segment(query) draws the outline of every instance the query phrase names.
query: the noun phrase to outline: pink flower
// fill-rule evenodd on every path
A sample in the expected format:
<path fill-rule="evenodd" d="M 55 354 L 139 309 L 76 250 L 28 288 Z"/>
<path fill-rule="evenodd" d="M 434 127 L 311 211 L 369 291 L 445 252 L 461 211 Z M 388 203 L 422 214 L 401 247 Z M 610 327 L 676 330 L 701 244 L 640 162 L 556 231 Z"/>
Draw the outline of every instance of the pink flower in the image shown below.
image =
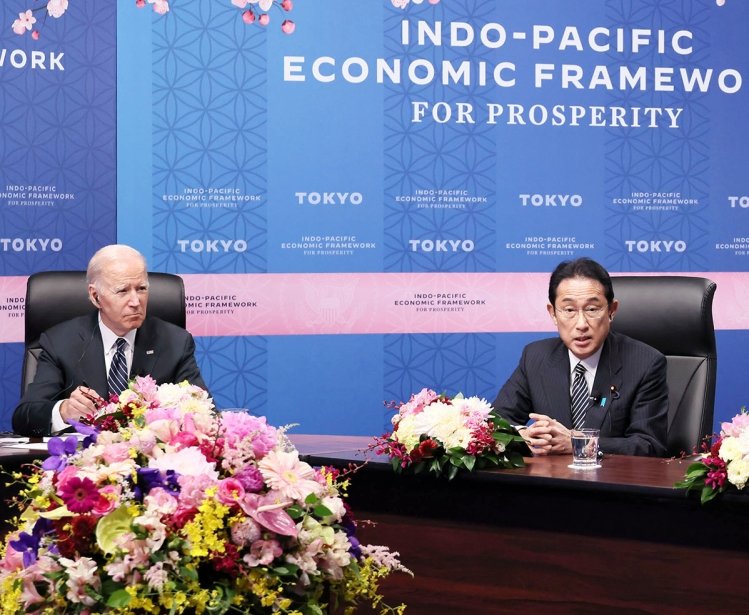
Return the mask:
<path fill-rule="evenodd" d="M 0 570 L 9 571 L 21 570 L 23 567 L 23 553 L 16 550 L 8 543 L 4 557 L 0 561 Z"/>
<path fill-rule="evenodd" d="M 242 18 L 245 24 L 250 24 L 254 23 L 255 19 L 255 15 L 251 10 L 243 11 Z"/>
<path fill-rule="evenodd" d="M 169 11 L 169 7 L 168 0 L 148 0 L 149 4 L 153 4 L 153 9 L 157 14 L 164 15 Z"/>
<path fill-rule="evenodd" d="M 244 9 L 249 2 L 249 0 L 232 0 L 232 5 L 240 9 Z"/>
<path fill-rule="evenodd" d="M 281 8 L 285 11 L 290 12 L 293 8 L 293 4 L 292 0 L 283 0 L 280 4 Z"/>
<path fill-rule="evenodd" d="M 273 0 L 249 0 L 249 4 L 258 4 L 260 10 L 265 11 L 269 11 L 273 4 Z"/>
<path fill-rule="evenodd" d="M 121 488 L 116 485 L 106 485 L 99 490 L 99 496 L 96 503 L 93 508 L 92 512 L 98 516 L 103 516 L 113 511 L 118 503 L 121 492 Z"/>
<path fill-rule="evenodd" d="M 262 534 L 261 526 L 249 517 L 232 525 L 230 529 L 232 542 L 237 545 L 242 546 L 247 546 L 258 540 Z"/>
<path fill-rule="evenodd" d="M 131 455 L 130 454 L 131 447 L 129 443 L 123 442 L 111 444 L 105 447 L 102 453 L 103 460 L 108 464 L 112 464 L 116 462 L 121 462 L 130 459 Z"/>
<path fill-rule="evenodd" d="M 246 494 L 239 504 L 243 511 L 260 525 L 278 534 L 287 536 L 296 537 L 298 532 L 295 522 L 285 510 L 290 502 L 271 492 L 262 496 L 255 494 Z"/>
<path fill-rule="evenodd" d="M 136 0 L 136 2 L 135 3 L 137 8 L 141 8 L 145 7 L 146 2 L 144 1 L 146 0 Z"/>
<path fill-rule="evenodd" d="M 280 556 L 283 551 L 279 543 L 275 540 L 258 540 L 253 543 L 250 550 L 250 554 L 245 555 L 243 559 L 250 567 L 255 567 L 259 565 L 269 566 L 275 558 Z"/>
<path fill-rule="evenodd" d="M 235 505 L 245 496 L 245 491 L 240 481 L 235 478 L 227 478 L 219 481 L 218 484 L 217 499 L 222 503 L 228 505 Z"/>
<path fill-rule="evenodd" d="M 192 433 L 180 431 L 168 443 L 177 450 L 198 445 L 200 440 Z"/>
<path fill-rule="evenodd" d="M 277 491 L 284 497 L 303 501 L 311 493 L 317 493 L 321 492 L 321 486 L 315 479 L 315 473 L 312 467 L 308 464 L 299 460 L 297 452 L 274 451 L 269 453 L 258 463 L 258 467 L 270 488 Z"/>
<path fill-rule="evenodd" d="M 68 7 L 68 0 L 48 0 L 47 7 L 47 11 L 50 16 L 54 18 L 59 18 L 64 14 Z"/>
<path fill-rule="evenodd" d="M 281 27 L 282 32 L 286 34 L 291 34 L 294 32 L 295 28 L 295 23 L 291 20 L 286 19 L 282 24 Z"/>
<path fill-rule="evenodd" d="M 723 422 L 721 425 L 721 430 L 724 435 L 735 437 L 739 437 L 749 426 L 749 413 L 742 412 L 734 417 L 731 422 Z"/>
<path fill-rule="evenodd" d="M 226 448 L 235 448 L 243 441 L 250 441 L 253 453 L 258 458 L 262 457 L 276 446 L 278 439 L 276 429 L 268 425 L 265 417 L 257 417 L 245 412 L 223 411 L 221 415 L 221 430 L 224 436 Z"/>
<path fill-rule="evenodd" d="M 89 606 L 93 606 L 96 601 L 89 593 L 89 589 L 98 590 L 101 586 L 101 580 L 96 573 L 97 565 L 95 561 L 88 557 L 81 557 L 75 560 L 62 557 L 58 560 L 64 567 L 68 576 L 66 596 L 70 602 L 83 604 Z"/>
<path fill-rule="evenodd" d="M 264 13 L 260 15 L 258 20 L 259 24 L 263 26 L 267 26 L 270 21 L 270 16 L 266 13 Z"/>
<path fill-rule="evenodd" d="M 32 30 L 33 24 L 36 23 L 36 19 L 33 15 L 32 11 L 29 8 L 29 10 L 19 13 L 19 18 L 14 21 L 12 25 L 13 32 L 19 35 L 23 35 L 27 31 Z"/>
<path fill-rule="evenodd" d="M 68 509 L 75 513 L 87 513 L 94 509 L 99 499 L 99 493 L 94 482 L 87 478 L 81 478 L 74 476 L 58 485 L 58 493 L 65 503 Z"/>
<path fill-rule="evenodd" d="M 142 396 L 145 400 L 150 402 L 156 399 L 158 391 L 158 386 L 155 380 L 150 376 L 137 376 L 134 381 L 133 389 Z"/>

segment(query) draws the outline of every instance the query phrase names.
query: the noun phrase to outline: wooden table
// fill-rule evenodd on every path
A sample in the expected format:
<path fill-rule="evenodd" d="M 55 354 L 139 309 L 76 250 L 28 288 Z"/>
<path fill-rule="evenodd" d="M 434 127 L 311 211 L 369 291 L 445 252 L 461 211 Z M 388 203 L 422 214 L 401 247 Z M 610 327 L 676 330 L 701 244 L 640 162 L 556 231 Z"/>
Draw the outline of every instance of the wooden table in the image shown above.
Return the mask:
<path fill-rule="evenodd" d="M 389 603 L 406 602 L 410 615 L 514 613 L 641 613 L 749 613 L 749 497 L 734 495 L 701 507 L 697 498 L 672 487 L 682 477 L 689 461 L 617 456 L 604 458 L 601 469 L 584 471 L 569 469 L 570 457 L 530 458 L 523 469 L 487 471 L 461 475 L 451 482 L 427 476 L 398 476 L 386 461 L 363 451 L 371 439 L 358 437 L 297 435 L 291 437 L 309 463 L 345 467 L 348 463 L 368 461 L 353 477 L 349 500 L 358 519 L 376 522 L 375 527 L 360 527 L 362 541 L 386 545 L 400 552 L 403 562 L 414 571 L 416 577 L 393 576 L 382 585 Z"/>

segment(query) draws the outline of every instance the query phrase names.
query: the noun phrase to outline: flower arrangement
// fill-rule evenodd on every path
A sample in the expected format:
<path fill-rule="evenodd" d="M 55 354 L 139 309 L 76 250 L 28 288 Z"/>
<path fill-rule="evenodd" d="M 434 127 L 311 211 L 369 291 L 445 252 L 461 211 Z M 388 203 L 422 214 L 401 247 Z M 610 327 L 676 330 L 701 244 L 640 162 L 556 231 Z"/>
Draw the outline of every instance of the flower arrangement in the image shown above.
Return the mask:
<path fill-rule="evenodd" d="M 56 19 L 62 17 L 69 7 L 69 0 L 46 0 L 38 7 L 20 12 L 18 17 L 11 26 L 15 34 L 22 35 L 30 31 L 33 39 L 37 41 L 40 37 L 40 30 L 34 27 L 37 22 L 34 12 L 45 11 L 44 20 L 48 16 Z M 270 11 L 275 6 L 285 13 L 291 12 L 293 8 L 293 0 L 231 0 L 231 4 L 242 11 L 242 18 L 245 24 L 255 24 L 266 26 L 270 23 Z M 170 11 L 169 0 L 135 0 L 136 8 L 143 8 L 150 4 L 154 12 L 160 15 L 164 15 Z M 286 34 L 292 34 L 295 29 L 295 24 L 292 20 L 286 19 L 281 23 L 280 30 Z"/>
<path fill-rule="evenodd" d="M 506 420 L 497 415 L 487 401 L 475 396 L 466 398 L 461 393 L 451 398 L 425 387 L 403 404 L 389 404 L 399 410 L 392 419 L 393 431 L 377 438 L 371 447 L 379 454 L 390 456 L 393 469 L 398 473 L 408 470 L 418 473 L 426 471 L 452 479 L 461 470 L 472 470 L 492 467 L 513 468 L 524 466 L 523 456 L 528 450 L 524 440 Z"/>
<path fill-rule="evenodd" d="M 722 423 L 720 434 L 702 455 L 701 459 L 688 467 L 684 479 L 676 483 L 676 487 L 700 492 L 700 501 L 704 504 L 731 487 L 742 491 L 749 480 L 749 415 L 743 407 L 740 412 L 731 421 Z"/>
<path fill-rule="evenodd" d="M 384 607 L 378 589 L 380 580 L 394 570 L 407 571 L 386 547 L 359 544 L 352 515 L 341 496 L 348 478 L 330 469 L 315 469 L 301 460 L 282 429 L 271 427 L 264 418 L 244 412 L 216 412 L 206 391 L 186 383 L 157 385 L 150 377 L 138 378 L 85 424 L 76 426 L 84 437 L 50 438 L 48 459 L 34 464 L 29 478 L 16 477 L 23 485 L 17 503 L 24 509 L 0 554 L 0 613 L 62 614 L 233 613 L 323 614 L 329 605 L 350 613 L 361 600 L 376 604 L 382 612 L 401 612 L 406 607 Z"/>

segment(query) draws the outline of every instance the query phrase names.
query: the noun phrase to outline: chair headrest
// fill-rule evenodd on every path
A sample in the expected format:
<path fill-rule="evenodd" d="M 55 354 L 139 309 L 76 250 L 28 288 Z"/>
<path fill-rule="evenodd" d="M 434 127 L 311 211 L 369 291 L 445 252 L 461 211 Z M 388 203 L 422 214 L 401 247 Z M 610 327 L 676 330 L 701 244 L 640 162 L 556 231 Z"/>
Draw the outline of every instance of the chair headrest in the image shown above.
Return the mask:
<path fill-rule="evenodd" d="M 93 312 L 96 308 L 89 302 L 85 271 L 46 271 L 33 274 L 28 278 L 25 307 L 25 340 L 26 344 L 36 341 L 45 330 L 56 324 L 75 317 Z M 184 284 L 182 278 L 174 274 L 153 272 L 149 274 L 149 298 L 147 312 L 149 316 L 155 316 L 184 328 L 186 323 L 185 299 Z"/>
<path fill-rule="evenodd" d="M 619 308 L 612 324 L 612 329 L 646 343 L 666 355 L 699 356 L 716 357 L 716 347 L 712 311 L 712 307 L 716 284 L 711 280 L 700 277 L 674 276 L 612 276 L 615 299 L 619 300 Z"/>

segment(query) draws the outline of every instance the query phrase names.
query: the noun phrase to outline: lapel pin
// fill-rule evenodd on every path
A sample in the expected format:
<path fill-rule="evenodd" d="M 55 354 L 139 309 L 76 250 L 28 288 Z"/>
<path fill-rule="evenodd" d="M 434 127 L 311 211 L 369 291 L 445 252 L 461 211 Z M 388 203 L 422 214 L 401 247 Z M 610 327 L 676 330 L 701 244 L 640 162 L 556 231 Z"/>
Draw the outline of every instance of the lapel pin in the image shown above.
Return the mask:
<path fill-rule="evenodd" d="M 150 355 L 154 354 L 154 350 L 147 350 L 146 353 L 146 355 Z"/>

